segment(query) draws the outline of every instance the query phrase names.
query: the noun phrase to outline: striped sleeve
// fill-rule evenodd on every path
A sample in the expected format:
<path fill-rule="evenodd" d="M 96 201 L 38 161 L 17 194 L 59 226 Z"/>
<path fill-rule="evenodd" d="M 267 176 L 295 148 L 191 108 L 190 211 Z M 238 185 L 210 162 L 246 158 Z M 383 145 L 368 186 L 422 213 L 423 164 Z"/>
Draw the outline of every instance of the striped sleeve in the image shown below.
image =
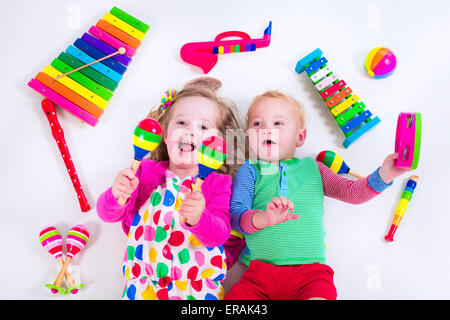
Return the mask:
<path fill-rule="evenodd" d="M 236 174 L 233 181 L 230 207 L 231 221 L 231 228 L 238 232 L 243 233 L 247 233 L 243 230 L 243 226 L 241 224 L 241 218 L 245 211 L 252 209 L 254 190 L 256 179 L 257 174 L 255 168 L 250 163 L 246 162 L 239 169 Z"/>
<path fill-rule="evenodd" d="M 337 175 L 329 168 L 321 162 L 317 162 L 323 183 L 324 195 L 352 204 L 361 204 L 373 198 L 386 188 L 392 184 L 385 184 L 379 176 L 378 169 L 366 178 L 358 180 L 353 180 Z"/>

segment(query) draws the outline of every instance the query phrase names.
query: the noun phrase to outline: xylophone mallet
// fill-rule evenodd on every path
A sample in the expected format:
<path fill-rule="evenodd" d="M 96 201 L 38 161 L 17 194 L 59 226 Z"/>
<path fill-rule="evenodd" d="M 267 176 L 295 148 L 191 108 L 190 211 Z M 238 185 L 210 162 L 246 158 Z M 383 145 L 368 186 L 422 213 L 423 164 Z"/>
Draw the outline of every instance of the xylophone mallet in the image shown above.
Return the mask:
<path fill-rule="evenodd" d="M 337 154 L 335 152 L 328 150 L 324 150 L 326 151 L 321 151 L 316 158 L 317 161 L 321 162 L 331 169 L 334 173 L 339 174 L 348 174 L 358 179 L 362 179 L 365 178 L 361 175 L 352 171 L 342 158 Z"/>
<path fill-rule="evenodd" d="M 72 70 L 68 72 L 55 77 L 54 79 L 57 80 L 72 73 L 76 72 L 80 70 L 90 66 L 95 63 L 100 62 L 106 59 L 116 55 L 119 54 L 125 54 L 126 50 L 124 47 L 120 47 L 117 52 L 112 53 L 101 58 L 84 65 Z"/>
<path fill-rule="evenodd" d="M 162 135 L 162 130 L 161 126 L 157 120 L 150 118 L 148 118 L 141 121 L 135 129 L 133 139 L 134 155 L 134 159 L 132 163 L 131 168 L 134 174 L 136 173 L 142 159 L 149 153 L 156 149 L 161 139 Z M 123 198 L 119 198 L 117 202 L 121 205 L 124 205 L 128 199 Z"/>
<path fill-rule="evenodd" d="M 385 238 L 386 241 L 391 242 L 393 241 L 393 237 L 405 213 L 409 203 L 411 199 L 418 182 L 419 176 L 413 175 L 409 179 L 402 194 L 401 198 L 397 206 L 393 220 L 389 231 Z"/>
<path fill-rule="evenodd" d="M 202 144 L 197 153 L 197 156 L 199 172 L 196 178 L 193 188 L 193 192 L 197 191 L 201 191 L 201 187 L 204 181 L 209 174 L 218 169 L 222 166 L 225 161 L 226 157 L 226 145 L 225 141 L 221 138 L 217 136 L 211 136 L 202 142 Z M 180 217 L 180 222 L 183 223 L 187 220 L 183 217 Z"/>

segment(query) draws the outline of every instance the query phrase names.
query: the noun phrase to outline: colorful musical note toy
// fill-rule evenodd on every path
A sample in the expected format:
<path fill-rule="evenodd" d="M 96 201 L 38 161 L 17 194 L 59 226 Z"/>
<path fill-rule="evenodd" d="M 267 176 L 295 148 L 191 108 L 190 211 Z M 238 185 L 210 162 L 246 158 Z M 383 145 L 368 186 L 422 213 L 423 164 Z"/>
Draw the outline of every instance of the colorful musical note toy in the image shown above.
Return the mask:
<path fill-rule="evenodd" d="M 346 138 L 343 143 L 344 147 L 347 148 L 360 137 L 378 124 L 381 120 L 377 117 L 373 117 L 371 112 L 367 109 L 365 105 L 356 94 L 352 94 L 352 89 L 348 87 L 345 81 L 340 79 L 338 75 L 332 71 L 328 65 L 328 61 L 323 55 L 322 51 L 318 48 L 297 62 L 295 70 L 299 74 L 305 71 L 327 106 L 341 130 Z"/>
<path fill-rule="evenodd" d="M 420 113 L 400 113 L 397 123 L 395 146 L 395 152 L 399 154 L 398 158 L 396 159 L 394 163 L 396 167 L 404 167 L 414 169 L 416 169 L 418 165 L 420 155 L 421 139 L 422 118 Z"/>
<path fill-rule="evenodd" d="M 392 222 L 390 229 L 388 233 L 385 237 L 385 241 L 392 242 L 395 233 L 405 213 L 409 203 L 411 199 L 418 182 L 419 177 L 414 175 L 409 178 L 409 179 L 403 192 L 400 200 L 395 211 L 395 215 Z"/>
<path fill-rule="evenodd" d="M 103 113 L 125 71 L 146 33 L 150 29 L 148 25 L 114 6 L 97 24 L 89 29 L 89 33 L 85 33 L 55 59 L 32 79 L 27 84 L 49 100 L 42 104 L 48 118 L 53 132 L 55 133 L 53 125 L 57 124 L 59 132 L 63 132 L 57 120 L 57 115 L 54 111 L 53 103 L 59 106 L 90 125 L 95 126 Z M 83 213 L 91 208 L 86 200 L 82 191 L 65 142 L 61 143 L 61 137 L 56 138 L 54 135 L 77 193 Z M 60 148 L 64 144 L 64 151 Z"/>
<path fill-rule="evenodd" d="M 266 29 L 265 28 L 263 38 L 257 39 L 253 39 L 246 33 L 239 31 L 228 31 L 217 35 L 214 41 L 204 42 L 197 42 L 187 43 L 182 46 L 180 53 L 182 60 L 190 64 L 200 67 L 206 75 L 213 68 L 218 60 L 218 55 L 229 53 L 254 51 L 258 48 L 270 46 L 272 21 L 271 21 Z M 236 37 L 241 38 L 238 40 L 223 40 L 229 37 Z"/>
<path fill-rule="evenodd" d="M 155 150 L 161 140 L 162 136 L 162 130 L 161 126 L 159 122 L 151 118 L 148 118 L 141 121 L 135 129 L 133 137 L 134 159 L 132 163 L 131 168 L 134 174 L 135 174 L 143 158 L 149 153 Z M 121 205 L 126 203 L 127 199 L 123 198 L 119 198 L 117 202 Z"/>
<path fill-rule="evenodd" d="M 42 229 L 39 235 L 39 238 L 42 245 L 58 262 L 61 267 L 62 267 L 64 263 L 62 251 L 63 242 L 61 234 L 59 230 L 54 227 L 50 226 Z M 82 284 L 77 286 L 72 278 L 70 273 L 66 269 L 65 276 L 67 281 L 71 289 L 71 293 L 75 294 L 83 286 Z M 67 293 L 61 288 L 53 287 L 53 285 L 51 285 L 50 289 L 52 293 Z"/>
<path fill-rule="evenodd" d="M 211 136 L 202 142 L 202 146 L 198 149 L 197 156 L 199 172 L 195 178 L 193 187 L 192 192 L 199 191 L 201 192 L 201 187 L 204 181 L 209 174 L 218 169 L 222 166 L 226 159 L 226 145 L 225 141 L 221 138 L 217 136 Z M 180 217 L 180 222 L 184 223 L 186 221 L 184 217 Z"/>
<path fill-rule="evenodd" d="M 339 174 L 348 174 L 354 177 L 360 179 L 361 179 L 365 178 L 361 175 L 351 170 L 350 169 L 350 168 L 340 156 L 334 152 L 329 150 L 324 150 L 326 151 L 322 151 L 317 155 L 316 160 L 323 163 L 324 164 L 331 169 L 334 173 Z"/>
<path fill-rule="evenodd" d="M 87 243 L 89 239 L 89 233 L 86 227 L 82 225 L 74 225 L 69 231 L 66 240 L 66 244 L 67 256 L 54 283 L 52 284 L 47 284 L 46 286 L 52 289 L 56 289 L 60 288 L 64 275 L 70 262 L 76 254 L 77 254 L 84 248 Z"/>

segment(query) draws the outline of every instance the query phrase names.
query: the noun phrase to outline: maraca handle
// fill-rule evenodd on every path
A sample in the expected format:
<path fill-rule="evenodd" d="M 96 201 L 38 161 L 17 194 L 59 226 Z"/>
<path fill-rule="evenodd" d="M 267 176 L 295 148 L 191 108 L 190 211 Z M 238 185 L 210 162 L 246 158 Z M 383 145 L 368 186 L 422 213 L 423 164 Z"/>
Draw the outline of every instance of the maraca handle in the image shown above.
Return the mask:
<path fill-rule="evenodd" d="M 192 193 L 193 192 L 200 191 L 200 192 L 202 191 L 201 188 L 204 181 L 203 179 L 199 178 L 197 178 L 197 179 L 193 187 Z"/>
<path fill-rule="evenodd" d="M 68 266 L 71 260 L 71 258 L 69 257 L 67 257 L 53 285 L 57 287 L 60 287 L 64 276 Z"/>
<path fill-rule="evenodd" d="M 357 173 L 352 171 L 353 170 L 349 170 L 348 174 L 358 179 L 364 179 L 365 177 Z"/>
<path fill-rule="evenodd" d="M 82 212 L 86 212 L 90 210 L 90 206 L 87 201 L 86 197 L 82 189 L 73 163 L 71 159 L 70 153 L 64 138 L 64 132 L 61 127 L 59 123 L 54 105 L 52 101 L 48 99 L 44 99 L 41 104 L 42 104 L 42 108 L 49 122 L 51 128 L 52 134 L 57 144 L 67 170 L 71 179 L 73 185 L 77 194 L 78 201 L 79 201 Z"/>
<path fill-rule="evenodd" d="M 201 187 L 204 181 L 203 179 L 199 178 L 197 178 L 197 179 L 194 185 L 193 184 L 192 192 L 200 191 L 201 193 Z M 182 216 L 180 216 L 180 223 L 184 223 L 186 222 L 186 218 Z"/>
<path fill-rule="evenodd" d="M 74 287 L 76 284 L 74 280 L 72 279 L 71 275 L 68 270 L 66 270 L 65 275 L 67 281 L 70 287 Z M 57 260 L 61 267 L 63 267 L 64 263 L 62 256 L 61 258 L 60 256 Z"/>
<path fill-rule="evenodd" d="M 132 169 L 133 174 L 137 174 L 136 173 L 139 167 L 141 161 L 139 160 L 134 159 L 131 166 L 131 171 Z M 124 205 L 128 199 L 128 198 L 119 197 L 118 202 L 119 205 Z"/>

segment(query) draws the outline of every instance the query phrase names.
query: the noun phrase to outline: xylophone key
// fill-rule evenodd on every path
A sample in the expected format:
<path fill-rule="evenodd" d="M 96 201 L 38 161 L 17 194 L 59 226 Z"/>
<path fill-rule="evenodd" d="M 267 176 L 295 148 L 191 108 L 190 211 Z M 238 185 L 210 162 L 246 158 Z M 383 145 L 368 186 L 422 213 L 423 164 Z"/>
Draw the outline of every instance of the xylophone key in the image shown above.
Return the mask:
<path fill-rule="evenodd" d="M 339 92 L 328 100 L 326 101 L 325 102 L 328 107 L 331 108 L 336 105 L 341 101 L 345 99 L 346 97 L 352 93 L 352 90 L 348 87 L 346 87 L 346 88 Z"/>
<path fill-rule="evenodd" d="M 332 94 L 336 93 L 337 92 L 341 89 L 345 87 L 346 84 L 344 80 L 340 80 L 338 83 L 334 84 L 330 87 L 324 91 L 320 93 L 321 96 L 324 100 L 332 96 Z"/>
<path fill-rule="evenodd" d="M 326 78 L 325 78 L 321 81 L 315 85 L 316 89 L 319 91 L 323 90 L 324 89 L 330 85 L 335 81 L 338 80 L 337 75 L 335 74 L 331 74 L 331 75 Z"/>
<path fill-rule="evenodd" d="M 148 25 L 134 17 L 120 9 L 116 7 L 113 7 L 110 11 L 111 14 L 127 23 L 137 29 L 144 33 L 148 31 L 150 27 Z"/>
<path fill-rule="evenodd" d="M 338 105 L 332 109 L 331 108 L 331 113 L 335 116 L 336 116 L 341 113 L 348 109 L 351 106 L 358 101 L 359 101 L 359 98 L 356 94 L 352 96 L 347 98 L 346 100 L 342 102 Z"/>
<path fill-rule="evenodd" d="M 96 82 L 92 80 L 88 77 L 79 72 L 74 72 L 74 73 L 67 75 L 71 78 L 85 87 L 98 95 L 104 99 L 109 101 L 113 95 L 112 93 Z M 51 65 L 56 69 L 62 73 L 65 73 L 73 70 L 74 69 L 57 58 L 52 61 Z"/>
<path fill-rule="evenodd" d="M 328 76 L 332 71 L 331 70 L 327 65 L 326 67 L 325 67 L 312 75 L 310 75 L 310 78 L 314 84 L 318 82 L 318 81 L 324 77 Z"/>
<path fill-rule="evenodd" d="M 372 116 L 372 114 L 369 110 L 365 110 L 364 112 L 345 124 L 345 125 L 341 127 L 341 128 L 344 133 L 345 134 L 352 130 Z"/>
<path fill-rule="evenodd" d="M 306 73 L 309 75 L 312 73 L 317 71 L 318 70 L 328 62 L 328 61 L 325 57 L 321 57 L 321 58 L 314 62 L 310 65 L 305 68 Z"/>
<path fill-rule="evenodd" d="M 118 18 L 110 13 L 106 13 L 103 19 L 119 29 L 125 32 L 140 41 L 142 41 L 145 36 L 145 33 L 137 29 L 129 24 Z"/>
<path fill-rule="evenodd" d="M 110 13 L 108 12 L 103 16 L 103 20 L 104 20 L 112 24 L 112 25 L 140 41 L 145 38 L 145 34 L 141 31 L 130 25 L 124 21 L 114 16 Z"/>
<path fill-rule="evenodd" d="M 126 49 L 125 54 L 130 57 L 133 57 L 136 53 L 136 49 L 135 49 L 119 40 L 112 36 L 108 33 L 100 29 L 95 26 L 92 26 L 89 30 L 88 32 L 99 39 L 107 43 L 111 46 L 117 49 L 117 50 L 122 47 Z"/>
<path fill-rule="evenodd" d="M 103 109 L 80 96 L 59 82 L 55 80 L 50 76 L 42 72 L 41 72 L 36 76 L 36 80 L 40 82 L 57 93 L 97 118 L 103 114 Z M 54 102 L 59 105 L 55 100 Z M 49 99 L 53 101 L 50 97 Z"/>
<path fill-rule="evenodd" d="M 109 90 L 113 91 L 118 87 L 118 83 L 112 80 L 106 76 L 101 73 L 90 67 L 86 67 L 78 71 Z M 63 52 L 57 57 L 62 61 L 74 69 L 82 66 L 85 64 L 80 61 L 74 57 L 64 52 Z"/>
<path fill-rule="evenodd" d="M 44 96 L 52 101 L 59 106 L 75 116 L 81 120 L 87 123 L 92 126 L 96 125 L 99 119 L 70 101 L 65 98 L 53 90 L 42 83 L 35 79 L 33 79 L 27 84 L 32 88 Z"/>
<path fill-rule="evenodd" d="M 108 103 L 107 101 L 100 97 L 77 82 L 68 77 L 63 77 L 56 80 L 60 83 L 71 90 L 87 100 L 98 106 L 103 109 L 105 109 Z M 43 71 L 46 74 L 52 78 L 54 78 L 62 74 L 61 72 L 51 66 L 46 66 Z"/>
<path fill-rule="evenodd" d="M 346 113 L 341 114 L 336 117 L 335 118 L 339 126 L 342 127 L 350 120 L 358 114 L 359 114 L 364 111 L 365 107 L 366 107 L 364 103 L 365 102 L 359 101 L 350 109 L 345 112 Z"/>
<path fill-rule="evenodd" d="M 81 50 L 95 60 L 101 59 L 107 55 L 92 46 L 84 41 L 80 39 L 78 39 L 74 42 L 74 46 Z M 122 75 L 124 74 L 127 69 L 127 67 L 126 67 L 110 57 L 101 61 L 103 64 Z"/>
<path fill-rule="evenodd" d="M 104 20 L 99 20 L 96 25 L 98 28 L 108 33 L 114 37 L 130 46 L 135 49 L 136 49 L 141 45 L 141 41 L 131 36 L 125 32 L 119 29 L 108 22 Z"/>
<path fill-rule="evenodd" d="M 118 82 L 122 79 L 122 75 L 101 63 L 95 63 L 91 65 L 91 67 L 96 70 L 108 77 L 112 80 L 116 82 Z M 71 45 L 66 49 L 66 53 L 67 53 L 78 59 L 84 63 L 85 64 L 86 64 L 90 63 L 96 60 L 94 59 L 77 48 Z"/>
<path fill-rule="evenodd" d="M 84 33 L 81 39 L 87 43 L 101 51 L 106 55 L 110 55 L 118 50 L 110 46 L 104 42 L 91 35 L 87 33 Z M 130 63 L 132 59 L 131 58 L 124 54 L 118 54 L 111 57 L 115 60 L 116 60 L 127 67 Z"/>

